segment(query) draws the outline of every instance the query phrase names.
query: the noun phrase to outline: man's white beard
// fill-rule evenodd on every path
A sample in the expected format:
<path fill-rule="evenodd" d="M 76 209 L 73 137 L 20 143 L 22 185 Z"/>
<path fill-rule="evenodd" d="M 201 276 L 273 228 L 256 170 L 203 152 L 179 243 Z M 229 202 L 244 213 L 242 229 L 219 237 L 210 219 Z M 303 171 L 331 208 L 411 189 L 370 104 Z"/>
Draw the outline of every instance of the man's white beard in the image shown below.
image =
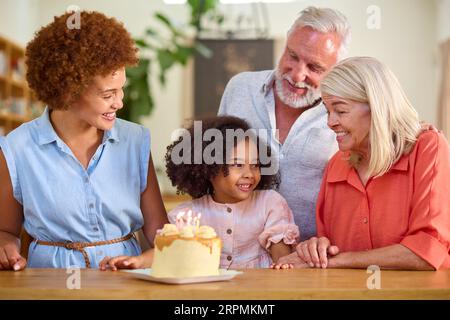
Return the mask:
<path fill-rule="evenodd" d="M 275 78 L 275 90 L 277 95 L 283 103 L 291 107 L 296 109 L 309 107 L 315 103 L 321 96 L 319 89 L 316 89 L 304 82 L 296 83 L 291 79 L 289 75 L 282 75 L 277 68 Z M 300 96 L 283 88 L 283 80 L 285 79 L 297 87 L 302 88 L 307 88 L 306 94 L 304 96 Z"/>

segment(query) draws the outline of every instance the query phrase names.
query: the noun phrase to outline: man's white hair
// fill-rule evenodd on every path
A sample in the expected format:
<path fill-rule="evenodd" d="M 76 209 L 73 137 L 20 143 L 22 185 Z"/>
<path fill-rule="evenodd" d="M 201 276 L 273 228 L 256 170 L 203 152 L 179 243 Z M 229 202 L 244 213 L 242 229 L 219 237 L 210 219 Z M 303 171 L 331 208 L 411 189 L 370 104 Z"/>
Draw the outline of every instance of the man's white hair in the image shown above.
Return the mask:
<path fill-rule="evenodd" d="M 311 27 L 312 29 L 322 33 L 337 33 L 341 39 L 341 44 L 338 53 L 338 61 L 339 61 L 345 58 L 348 52 L 348 47 L 351 40 L 351 31 L 350 25 L 347 19 L 343 14 L 336 10 L 328 8 L 319 8 L 310 6 L 300 12 L 299 17 L 294 22 L 288 31 L 288 36 L 295 29 L 303 27 Z"/>

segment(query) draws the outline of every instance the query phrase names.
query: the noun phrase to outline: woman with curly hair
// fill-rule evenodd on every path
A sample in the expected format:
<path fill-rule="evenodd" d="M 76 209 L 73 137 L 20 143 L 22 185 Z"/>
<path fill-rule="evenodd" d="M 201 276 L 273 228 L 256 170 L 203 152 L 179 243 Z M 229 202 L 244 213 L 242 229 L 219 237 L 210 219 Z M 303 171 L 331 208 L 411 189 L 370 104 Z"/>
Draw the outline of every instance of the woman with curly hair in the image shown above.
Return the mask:
<path fill-rule="evenodd" d="M 20 242 L 19 238 L 22 226 L 35 239 L 29 247 L 28 267 L 62 268 L 72 266 L 97 268 L 101 260 L 108 256 L 127 255 L 138 255 L 142 251 L 132 234 L 142 228 L 147 239 L 152 243 L 156 232 L 167 220 L 150 154 L 150 134 L 147 128 L 116 118 L 116 112 L 122 108 L 123 89 L 126 79 L 124 67 L 137 64 L 137 51 L 130 35 L 121 23 L 100 13 L 81 11 L 80 16 L 80 28 L 70 29 L 66 26 L 71 13 L 55 17 L 53 22 L 39 30 L 26 49 L 27 81 L 39 99 L 48 105 L 40 117 L 17 128 L 0 141 L 0 269 L 22 270 L 27 265 L 27 261 L 19 254 Z"/>
<path fill-rule="evenodd" d="M 175 223 L 179 213 L 191 211 L 195 213 L 201 213 L 201 224 L 213 227 L 223 242 L 220 268 L 267 268 L 283 256 L 288 255 L 299 237 L 299 231 L 294 222 L 293 215 L 284 198 L 272 189 L 278 185 L 278 176 L 264 170 L 271 165 L 261 159 L 270 159 L 270 149 L 250 128 L 244 120 L 229 116 L 221 116 L 202 120 L 200 129 L 194 124 L 187 129 L 181 137 L 167 148 L 166 161 L 167 174 L 178 191 L 191 195 L 193 200 L 181 204 L 168 214 L 171 223 Z M 150 267 L 152 261 L 151 252 L 145 252 L 140 257 L 139 268 Z M 130 264 L 126 257 L 118 257 L 109 261 L 110 265 L 121 268 Z M 291 267 L 288 263 L 279 267 L 286 268 Z M 196 158 L 201 154 L 201 159 Z"/>

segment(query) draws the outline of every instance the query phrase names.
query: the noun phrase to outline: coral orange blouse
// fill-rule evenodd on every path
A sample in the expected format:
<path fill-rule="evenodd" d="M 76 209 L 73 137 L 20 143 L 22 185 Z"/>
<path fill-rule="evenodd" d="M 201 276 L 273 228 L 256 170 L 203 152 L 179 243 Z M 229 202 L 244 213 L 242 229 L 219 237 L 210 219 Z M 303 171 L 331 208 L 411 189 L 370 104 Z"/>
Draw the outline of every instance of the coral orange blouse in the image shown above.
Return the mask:
<path fill-rule="evenodd" d="M 346 160 L 348 154 L 338 151 L 330 161 L 326 169 L 318 198 L 316 210 L 317 234 L 329 238 L 332 244 L 337 245 L 341 252 L 370 250 L 395 244 L 401 244 L 408 248 L 435 268 L 450 268 L 450 149 L 448 143 L 442 134 L 429 131 L 420 135 L 412 151 L 394 164 L 390 171 L 378 178 L 370 178 L 364 187 L 355 169 L 350 166 Z"/>

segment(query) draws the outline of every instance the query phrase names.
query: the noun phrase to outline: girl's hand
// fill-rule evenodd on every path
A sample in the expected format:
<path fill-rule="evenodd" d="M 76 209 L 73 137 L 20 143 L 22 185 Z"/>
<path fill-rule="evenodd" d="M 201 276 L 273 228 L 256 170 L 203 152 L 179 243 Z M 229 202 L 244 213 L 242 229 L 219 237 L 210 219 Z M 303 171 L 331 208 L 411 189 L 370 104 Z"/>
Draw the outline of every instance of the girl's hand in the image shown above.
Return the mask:
<path fill-rule="evenodd" d="M 339 248 L 331 244 L 328 238 L 324 237 L 316 238 L 318 237 L 313 237 L 308 240 L 304 241 L 297 245 L 296 250 L 299 257 L 306 263 L 311 267 L 322 268 L 326 268 L 328 265 L 328 254 L 334 256 L 339 253 Z"/>
<path fill-rule="evenodd" d="M 18 271 L 22 270 L 26 267 L 27 261 L 25 258 L 20 255 L 19 246 L 20 241 L 16 238 L 4 232 L 0 232 L 0 270 L 11 270 Z"/>
<path fill-rule="evenodd" d="M 115 272 L 118 269 L 140 269 L 146 267 L 145 259 L 141 256 L 119 256 L 111 258 L 112 257 L 105 257 L 99 264 L 99 270 L 105 271 L 108 267 Z"/>
<path fill-rule="evenodd" d="M 276 269 L 282 269 L 303 268 L 309 268 L 308 264 L 301 259 L 296 252 L 292 253 L 279 258 L 277 262 L 272 264 L 269 268 Z"/>
<path fill-rule="evenodd" d="M 294 265 L 290 263 L 281 264 L 277 263 L 272 263 L 269 268 L 278 270 L 281 269 L 293 269 L 294 267 Z"/>

